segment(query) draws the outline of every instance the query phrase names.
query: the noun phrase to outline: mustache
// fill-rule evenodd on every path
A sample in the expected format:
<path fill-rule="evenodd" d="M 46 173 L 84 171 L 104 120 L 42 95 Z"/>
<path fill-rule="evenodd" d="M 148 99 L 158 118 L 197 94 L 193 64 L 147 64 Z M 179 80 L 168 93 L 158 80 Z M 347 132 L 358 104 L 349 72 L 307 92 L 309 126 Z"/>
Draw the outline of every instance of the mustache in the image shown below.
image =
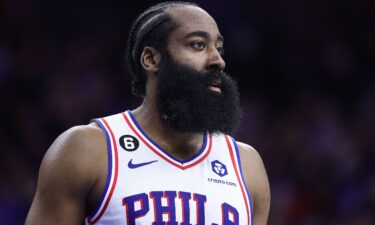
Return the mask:
<path fill-rule="evenodd" d="M 212 70 L 214 71 L 210 71 L 203 73 L 202 72 L 202 76 L 206 84 L 210 85 L 211 83 L 216 81 L 219 80 L 221 81 L 227 79 L 227 77 L 230 75 L 220 70 Z"/>
<path fill-rule="evenodd" d="M 231 87 L 230 83 L 234 83 L 237 90 L 237 84 L 236 80 L 232 79 L 230 75 L 227 73 L 223 71 L 219 70 L 213 70 L 215 71 L 210 71 L 203 73 L 201 73 L 201 78 L 203 82 L 203 85 L 208 88 L 208 87 L 213 86 L 219 87 L 222 91 L 221 95 L 228 95 L 229 93 L 227 92 Z"/>

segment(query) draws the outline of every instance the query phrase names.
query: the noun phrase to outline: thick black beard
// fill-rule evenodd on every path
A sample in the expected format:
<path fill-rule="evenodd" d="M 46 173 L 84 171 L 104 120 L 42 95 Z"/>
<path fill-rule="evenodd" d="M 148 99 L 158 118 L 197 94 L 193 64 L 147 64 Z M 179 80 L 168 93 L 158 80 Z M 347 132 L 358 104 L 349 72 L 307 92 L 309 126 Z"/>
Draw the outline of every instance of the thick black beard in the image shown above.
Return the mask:
<path fill-rule="evenodd" d="M 189 66 L 174 61 L 168 52 L 162 55 L 162 61 L 158 75 L 157 105 L 161 119 L 167 123 L 169 127 L 181 132 L 203 132 L 207 131 L 211 133 L 230 133 L 236 130 L 240 122 L 242 111 L 240 105 L 240 99 L 237 84 L 229 75 L 219 70 L 211 71 L 207 73 L 202 73 Z M 221 79 L 221 93 L 215 92 L 209 89 L 210 83 L 216 79 Z"/>

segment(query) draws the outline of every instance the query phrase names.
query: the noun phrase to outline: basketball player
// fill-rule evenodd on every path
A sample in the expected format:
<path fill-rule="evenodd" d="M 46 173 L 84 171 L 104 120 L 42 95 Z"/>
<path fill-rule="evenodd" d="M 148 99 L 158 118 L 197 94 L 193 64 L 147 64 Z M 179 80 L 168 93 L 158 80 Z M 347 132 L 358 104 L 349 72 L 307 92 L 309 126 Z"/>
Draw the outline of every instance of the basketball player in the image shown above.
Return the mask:
<path fill-rule="evenodd" d="M 270 204 L 270 193 L 268 179 L 260 156 L 252 147 L 236 141 L 228 135 L 239 123 L 240 114 L 239 99 L 236 83 L 224 71 L 225 63 L 222 58 L 223 50 L 223 39 L 213 18 L 204 10 L 192 3 L 180 2 L 169 2 L 153 6 L 138 17 L 131 29 L 128 42 L 127 54 L 129 66 L 134 77 L 133 92 L 143 98 L 143 102 L 138 108 L 111 116 L 97 119 L 88 125 L 75 127 L 62 134 L 52 145 L 46 154 L 41 166 L 36 194 L 26 221 L 26 225 L 61 224 L 77 225 L 85 221 L 86 224 L 121 225 L 147 224 L 160 225 L 164 224 L 175 225 L 205 224 L 228 225 L 236 224 L 247 225 L 266 225 Z"/>

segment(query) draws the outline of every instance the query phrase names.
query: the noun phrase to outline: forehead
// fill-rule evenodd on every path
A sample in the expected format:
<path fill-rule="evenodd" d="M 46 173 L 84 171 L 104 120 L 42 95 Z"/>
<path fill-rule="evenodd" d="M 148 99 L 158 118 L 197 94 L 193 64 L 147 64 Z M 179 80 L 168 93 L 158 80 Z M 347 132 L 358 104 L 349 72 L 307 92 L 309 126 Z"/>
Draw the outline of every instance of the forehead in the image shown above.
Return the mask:
<path fill-rule="evenodd" d="M 180 35 L 197 31 L 203 31 L 207 33 L 214 38 L 221 36 L 217 25 L 215 21 L 207 12 L 202 9 L 198 7 L 192 6 L 180 6 L 172 8 L 165 11 L 171 16 L 171 18 L 179 24 L 178 28 L 171 34 Z"/>

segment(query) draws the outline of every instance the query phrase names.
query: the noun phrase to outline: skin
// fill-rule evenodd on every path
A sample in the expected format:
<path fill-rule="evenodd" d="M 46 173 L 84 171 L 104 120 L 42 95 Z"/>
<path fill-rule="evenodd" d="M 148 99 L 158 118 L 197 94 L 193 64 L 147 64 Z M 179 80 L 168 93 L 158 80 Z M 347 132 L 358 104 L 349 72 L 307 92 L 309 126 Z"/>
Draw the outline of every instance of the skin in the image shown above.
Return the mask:
<path fill-rule="evenodd" d="M 107 148 L 105 134 L 94 122 L 88 125 L 73 127 L 59 136 L 46 153 L 41 165 L 36 193 L 26 221 L 26 225 L 65 224 L 79 225 L 83 220 L 97 205 L 104 190 L 107 176 Z M 209 70 L 215 67 L 224 70 L 225 63 L 221 56 L 223 44 L 223 39 L 213 18 L 206 12 L 198 7 L 190 6 L 182 6 L 166 10 L 170 16 L 180 24 L 178 28 L 171 33 L 168 39 L 168 49 L 175 60 L 185 63 L 202 72 Z M 160 119 L 156 105 L 156 91 L 158 72 L 161 59 L 160 53 L 151 47 L 145 47 L 140 60 L 147 77 L 146 89 L 147 93 L 141 106 L 134 110 L 133 113 L 142 129 L 160 146 L 176 158 L 183 160 L 193 156 L 201 147 L 203 140 L 202 133 L 181 133 L 171 129 Z M 265 225 L 267 222 L 270 204 L 270 192 L 268 178 L 261 158 L 255 149 L 243 143 L 238 143 L 244 176 L 253 201 L 253 220 L 255 225 Z M 221 91 L 212 87 L 211 91 Z"/>

